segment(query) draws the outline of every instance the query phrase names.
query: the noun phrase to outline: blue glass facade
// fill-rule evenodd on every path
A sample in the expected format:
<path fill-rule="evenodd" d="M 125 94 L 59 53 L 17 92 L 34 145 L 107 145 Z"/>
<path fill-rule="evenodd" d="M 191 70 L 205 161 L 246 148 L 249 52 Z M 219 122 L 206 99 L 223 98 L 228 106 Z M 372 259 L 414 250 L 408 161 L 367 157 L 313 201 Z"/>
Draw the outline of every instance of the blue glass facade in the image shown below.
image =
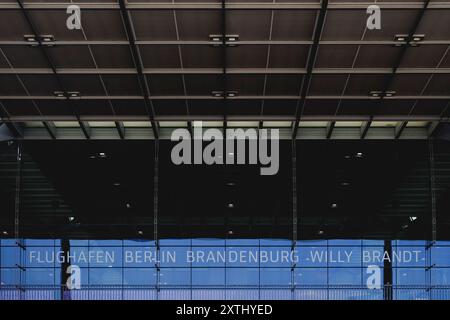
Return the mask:
<path fill-rule="evenodd" d="M 385 253 L 384 241 L 374 240 L 330 240 L 298 241 L 296 246 L 292 248 L 291 241 L 276 239 L 174 239 L 160 240 L 159 251 L 154 241 L 140 240 L 71 240 L 69 252 L 62 252 L 60 240 L 24 239 L 19 245 L 13 239 L 1 239 L 1 298 L 9 298 L 3 289 L 13 286 L 18 290 L 23 289 L 24 295 L 30 290 L 36 294 L 36 288 L 51 287 L 52 293 L 44 296 L 48 299 L 61 299 L 61 292 L 54 289 L 60 287 L 63 278 L 61 274 L 65 259 L 70 259 L 72 265 L 77 265 L 81 271 L 81 290 L 71 290 L 70 299 L 133 299 L 176 299 L 231 299 L 235 298 L 258 299 L 382 299 L 386 296 L 382 287 L 369 290 L 367 286 L 368 266 L 379 266 L 382 284 Z M 392 261 L 393 299 L 448 299 L 450 289 L 450 242 L 442 241 L 432 245 L 424 241 L 391 240 L 392 250 L 388 255 Z M 444 287 L 444 291 L 435 289 Z"/>

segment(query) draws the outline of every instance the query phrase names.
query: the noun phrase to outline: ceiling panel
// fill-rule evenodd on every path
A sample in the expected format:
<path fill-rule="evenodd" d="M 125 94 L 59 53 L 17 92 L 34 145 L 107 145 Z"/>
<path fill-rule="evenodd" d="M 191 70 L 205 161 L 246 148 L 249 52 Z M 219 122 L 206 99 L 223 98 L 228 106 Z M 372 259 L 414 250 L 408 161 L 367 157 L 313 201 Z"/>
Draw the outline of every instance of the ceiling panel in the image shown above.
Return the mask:
<path fill-rule="evenodd" d="M 220 100 L 190 100 L 189 103 L 189 109 L 190 115 L 197 116 L 209 116 L 216 115 L 223 116 L 224 112 L 224 103 L 223 99 L 218 99 Z"/>
<path fill-rule="evenodd" d="M 137 100 L 113 100 L 112 102 L 114 109 L 114 110 L 117 115 L 126 116 L 136 115 L 138 116 L 147 115 L 145 107 L 144 100 L 143 99 L 139 99 Z"/>
<path fill-rule="evenodd" d="M 379 101 L 371 100 L 342 100 L 337 114 L 340 115 L 356 115 L 369 116 L 374 114 L 378 109 L 378 105 Z"/>
<path fill-rule="evenodd" d="M 179 34 L 180 40 L 195 40 L 208 41 L 211 34 L 221 34 L 221 11 L 217 10 L 179 10 L 175 12 L 178 25 Z"/>
<path fill-rule="evenodd" d="M 262 101 L 257 99 L 253 100 L 231 100 L 227 101 L 227 114 L 230 115 L 248 115 L 259 116 L 261 113 L 261 105 Z"/>
<path fill-rule="evenodd" d="M 100 77 L 97 75 L 87 75 L 85 74 L 81 75 L 69 74 L 60 75 L 61 80 L 65 89 L 68 91 L 73 91 L 80 92 L 81 96 L 98 95 L 104 95 L 105 93 L 103 88 L 101 84 Z M 123 81 L 124 85 L 127 82 Z"/>
<path fill-rule="evenodd" d="M 401 51 L 401 48 L 396 47 L 388 45 L 364 45 L 360 48 L 355 64 L 355 68 L 392 68 L 399 56 Z"/>
<path fill-rule="evenodd" d="M 411 47 L 407 49 L 400 65 L 401 68 L 436 68 L 444 56 L 448 46 L 444 45 L 423 45 L 416 47 Z"/>
<path fill-rule="evenodd" d="M 20 75 L 20 79 L 21 78 L 25 86 L 31 95 L 42 96 L 53 96 L 54 92 L 61 90 L 58 84 L 56 77 L 52 74 L 42 74 L 40 75 Z"/>
<path fill-rule="evenodd" d="M 317 99 L 310 99 L 306 100 L 305 105 L 303 110 L 303 114 L 311 116 L 312 115 L 334 115 L 337 109 L 338 104 L 338 100 L 325 99 L 327 100 Z"/>
<path fill-rule="evenodd" d="M 88 46 L 56 46 L 49 49 L 48 52 L 50 53 L 52 61 L 57 68 L 91 68 L 95 67 L 95 65 L 90 52 Z"/>
<path fill-rule="evenodd" d="M 182 79 L 182 75 L 153 74 L 155 75 L 146 75 L 149 83 L 150 94 L 158 96 L 161 95 L 180 95 L 180 96 L 184 95 L 183 84 Z"/>
<path fill-rule="evenodd" d="M 228 10 L 226 16 L 226 26 L 228 34 L 234 34 L 239 35 L 239 41 L 250 40 L 269 40 L 271 13 L 271 10 L 255 10 L 251 11 L 247 10 Z"/>
<path fill-rule="evenodd" d="M 376 108 L 376 112 L 380 115 L 404 116 L 409 115 L 412 107 L 413 106 L 415 101 L 413 100 L 401 100 L 383 99 L 380 103 Z"/>
<path fill-rule="evenodd" d="M 241 46 L 233 47 L 227 49 L 227 66 L 230 68 L 265 68 L 267 59 L 267 53 L 268 47 L 264 45 L 239 45 Z"/>
<path fill-rule="evenodd" d="M 27 24 L 22 12 L 19 10 L 2 10 L 0 13 L 0 30 L 2 30 L 1 35 L 1 40 L 9 40 L 22 41 L 24 35 L 32 33 Z"/>
<path fill-rule="evenodd" d="M 418 27 L 417 32 L 419 34 L 424 34 L 426 40 L 448 40 L 450 37 L 450 10 L 442 9 L 428 9 L 425 14 L 421 22 Z"/>
<path fill-rule="evenodd" d="M 370 91 L 380 91 L 384 88 L 388 75 L 370 74 L 352 74 L 349 79 L 345 93 L 345 95 L 351 95 L 368 96 Z"/>
<path fill-rule="evenodd" d="M 39 109 L 42 113 L 43 114 L 47 116 L 66 116 L 66 115 L 70 116 L 74 115 L 75 108 L 71 101 L 69 104 L 66 100 L 60 100 L 55 99 L 51 100 L 37 100 L 35 101 Z"/>
<path fill-rule="evenodd" d="M 174 21 L 173 10 L 135 10 L 130 12 L 137 40 L 176 40 L 176 27 Z"/>
<path fill-rule="evenodd" d="M 322 34 L 321 40 L 361 40 L 363 36 L 364 31 L 366 27 L 366 23 L 367 17 L 366 10 L 329 10 L 326 15 L 325 22 Z"/>
<path fill-rule="evenodd" d="M 316 68 L 349 68 L 353 65 L 356 55 L 358 49 L 358 45 L 320 45 L 318 51 L 316 60 L 315 65 Z"/>
<path fill-rule="evenodd" d="M 153 100 L 153 104 L 155 111 L 156 115 L 161 116 L 187 115 L 186 102 L 185 100 Z"/>
<path fill-rule="evenodd" d="M 140 88 L 138 80 L 137 75 L 131 74 L 126 74 L 116 75 L 107 74 L 101 75 L 109 95 L 142 95 Z"/>
<path fill-rule="evenodd" d="M 74 101 L 74 106 L 77 111 L 78 115 L 92 115 L 90 116 L 99 115 L 113 115 L 113 111 L 110 104 L 109 104 L 108 100 L 88 100 L 82 99 L 84 100 L 80 100 Z"/>
<path fill-rule="evenodd" d="M 183 68 L 221 68 L 223 60 L 223 51 L 221 48 L 204 45 L 181 45 L 181 51 L 183 63 Z"/>
<path fill-rule="evenodd" d="M 213 91 L 223 91 L 223 76 L 220 74 L 204 74 L 202 75 L 192 74 L 185 75 L 186 89 L 188 95 L 201 95 L 210 96 Z"/>
<path fill-rule="evenodd" d="M 2 49 L 7 58 L 10 62 L 15 68 L 48 68 L 48 63 L 40 49 L 35 47 L 23 46 L 3 46 Z"/>
<path fill-rule="evenodd" d="M 306 45 L 271 45 L 270 47 L 269 68 L 305 68 L 310 46 Z"/>
<path fill-rule="evenodd" d="M 269 100 L 265 100 L 262 112 L 264 116 L 294 116 L 296 111 L 297 101 L 298 100 L 275 100 L 271 99 Z"/>
<path fill-rule="evenodd" d="M 4 107 L 5 108 L 7 113 L 12 116 L 35 116 L 39 115 L 39 112 L 31 100 L 2 100 L 4 101 L 0 101 L 0 102 Z"/>
<path fill-rule="evenodd" d="M 311 83 L 309 89 L 309 95 L 340 95 L 343 91 L 347 77 L 347 75 L 325 74 L 314 74 L 311 78 Z"/>
<path fill-rule="evenodd" d="M 434 74 L 424 93 L 424 95 L 442 95 L 449 96 L 450 94 L 450 75 L 448 74 Z"/>
<path fill-rule="evenodd" d="M 147 68 L 180 68 L 180 62 L 178 48 L 177 46 L 169 45 L 142 45 L 139 46 L 144 67 Z"/>
<path fill-rule="evenodd" d="M 262 95 L 264 86 L 264 75 L 250 75 L 234 74 L 227 76 L 227 89 L 231 91 L 237 91 L 239 95 L 258 95 L 258 96 Z"/>
<path fill-rule="evenodd" d="M 293 96 L 299 95 L 300 91 L 301 84 L 303 77 L 302 75 L 295 75 L 290 74 L 286 75 L 272 74 L 267 75 L 266 90 L 266 95 L 295 95 Z"/>
<path fill-rule="evenodd" d="M 396 91 L 396 95 L 402 96 L 409 95 L 420 95 L 426 84 L 430 76 L 429 74 L 398 74 L 394 76 L 389 89 L 390 90 Z"/>
<path fill-rule="evenodd" d="M 416 115 L 420 116 L 424 115 L 437 116 L 441 116 L 442 113 L 448 105 L 449 104 L 449 100 L 418 100 L 412 112 L 412 115 Z"/>
<path fill-rule="evenodd" d="M 90 47 L 98 67 L 101 68 L 133 68 L 134 64 L 132 58 L 130 47 L 126 45 L 94 45 Z"/>
<path fill-rule="evenodd" d="M 1 74 L 0 77 L 0 95 L 10 96 L 25 95 L 26 93 L 22 86 L 20 82 L 15 75 L 7 74 Z"/>
<path fill-rule="evenodd" d="M 272 36 L 272 40 L 312 40 L 312 38 L 316 17 L 316 11 L 314 10 L 301 11 L 279 10 L 274 10 Z"/>

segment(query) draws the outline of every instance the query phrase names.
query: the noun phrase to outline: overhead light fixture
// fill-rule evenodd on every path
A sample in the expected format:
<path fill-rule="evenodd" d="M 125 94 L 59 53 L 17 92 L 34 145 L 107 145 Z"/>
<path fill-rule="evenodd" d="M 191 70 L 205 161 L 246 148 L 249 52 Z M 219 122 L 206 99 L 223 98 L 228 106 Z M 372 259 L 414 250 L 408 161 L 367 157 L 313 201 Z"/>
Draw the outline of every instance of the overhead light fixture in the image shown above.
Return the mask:
<path fill-rule="evenodd" d="M 239 39 L 239 35 L 226 35 L 225 40 L 226 38 L 226 45 L 230 47 L 236 47 L 238 44 Z"/>
<path fill-rule="evenodd" d="M 386 97 L 392 97 L 396 95 L 396 91 L 386 91 L 385 94 Z"/>
<path fill-rule="evenodd" d="M 357 152 L 356 155 L 357 158 L 362 158 L 363 157 L 363 153 L 361 152 Z"/>
<path fill-rule="evenodd" d="M 411 46 L 415 47 L 419 46 L 420 42 L 422 42 L 424 40 L 425 36 L 424 34 L 414 34 L 412 37 L 412 39 L 410 43 Z"/>
<path fill-rule="evenodd" d="M 331 205 L 331 209 L 332 208 L 334 209 L 338 207 L 337 203 L 332 203 Z"/>
<path fill-rule="evenodd" d="M 69 216 L 68 218 L 69 222 L 73 222 L 75 219 L 75 217 L 73 216 Z"/>
<path fill-rule="evenodd" d="M 226 206 L 231 209 L 234 208 L 234 204 L 232 203 L 230 203 Z"/>
<path fill-rule="evenodd" d="M 41 44 L 45 46 L 51 47 L 55 45 L 55 39 L 53 35 L 40 35 Z"/>
<path fill-rule="evenodd" d="M 5 237 L 6 235 L 7 237 L 8 233 L 7 231 L 3 231 L 2 233 Z"/>
<path fill-rule="evenodd" d="M 233 182 L 229 182 L 228 181 L 227 186 L 233 186 L 236 184 Z"/>
<path fill-rule="evenodd" d="M 349 159 L 352 157 L 349 155 L 345 155 L 344 157 L 345 159 Z"/>
<path fill-rule="evenodd" d="M 76 91 L 72 91 L 67 93 L 70 100 L 71 99 L 80 99 L 81 97 L 80 92 Z"/>
<path fill-rule="evenodd" d="M 100 152 L 98 153 L 99 157 L 104 158 L 106 158 L 106 153 L 104 152 Z"/>
<path fill-rule="evenodd" d="M 230 98 L 238 96 L 238 92 L 236 91 L 227 91 L 227 97 L 232 97 Z"/>
<path fill-rule="evenodd" d="M 408 34 L 398 34 L 394 36 L 394 40 L 395 42 L 394 46 L 399 47 L 406 44 L 406 42 L 409 36 Z"/>
<path fill-rule="evenodd" d="M 348 182 L 342 182 L 341 185 L 344 186 L 348 186 L 351 184 Z"/>
<path fill-rule="evenodd" d="M 60 91 L 56 91 L 55 90 L 54 95 L 56 98 L 61 98 L 59 99 L 65 98 L 65 96 L 64 92 Z"/>
<path fill-rule="evenodd" d="M 234 153 L 232 152 L 228 152 L 229 157 L 230 156 L 234 156 Z"/>
<path fill-rule="evenodd" d="M 416 216 L 410 216 L 409 219 L 412 223 L 413 222 L 417 220 L 419 218 Z"/>
<path fill-rule="evenodd" d="M 92 159 L 96 159 L 96 156 L 94 155 L 92 155 L 88 158 Z"/>
<path fill-rule="evenodd" d="M 382 94 L 382 92 L 380 91 L 370 91 L 369 93 L 369 97 L 374 98 L 381 98 Z"/>
<path fill-rule="evenodd" d="M 223 98 L 224 94 L 223 95 L 223 91 L 212 91 L 211 94 L 213 97 L 218 98 Z"/>
<path fill-rule="evenodd" d="M 406 229 L 410 226 L 407 224 L 405 224 L 401 226 L 402 229 Z"/>
<path fill-rule="evenodd" d="M 36 47 L 40 44 L 39 43 L 34 35 L 24 35 L 24 40 L 29 43 L 30 43 L 32 47 Z"/>
<path fill-rule="evenodd" d="M 126 208 L 129 209 L 131 208 L 131 204 L 130 203 L 126 203 Z"/>
<path fill-rule="evenodd" d="M 233 235 L 234 234 L 233 230 L 229 230 L 228 233 L 228 235 Z"/>
<path fill-rule="evenodd" d="M 323 235 L 324 233 L 324 231 L 323 230 L 319 230 L 318 233 L 319 235 Z"/>
<path fill-rule="evenodd" d="M 212 34 L 210 35 L 209 36 L 210 45 L 216 47 L 223 45 L 222 44 L 222 35 Z"/>
<path fill-rule="evenodd" d="M 138 230 L 138 232 L 137 233 L 142 236 L 144 233 L 142 230 Z"/>
<path fill-rule="evenodd" d="M 115 182 L 114 184 L 113 182 L 113 186 L 117 187 L 121 185 L 119 182 Z"/>

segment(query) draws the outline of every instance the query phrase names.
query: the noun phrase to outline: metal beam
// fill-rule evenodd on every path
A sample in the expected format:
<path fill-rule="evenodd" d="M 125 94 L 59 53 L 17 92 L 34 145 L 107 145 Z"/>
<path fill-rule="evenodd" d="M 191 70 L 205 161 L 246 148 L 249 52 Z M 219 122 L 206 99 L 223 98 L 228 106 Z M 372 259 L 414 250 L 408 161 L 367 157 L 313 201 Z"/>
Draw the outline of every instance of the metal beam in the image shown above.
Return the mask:
<path fill-rule="evenodd" d="M 48 132 L 50 136 L 52 139 L 56 139 L 57 138 L 56 127 L 52 121 L 43 121 L 44 126 Z"/>
<path fill-rule="evenodd" d="M 331 138 L 333 131 L 334 128 L 336 123 L 335 121 L 330 121 L 327 125 L 327 127 L 326 138 L 329 139 Z"/>
<path fill-rule="evenodd" d="M 401 116 L 397 115 L 379 115 L 371 118 L 363 115 L 305 115 L 301 121 L 318 121 L 322 122 L 331 121 L 345 121 L 366 122 L 370 120 L 374 122 L 379 121 L 391 122 L 408 121 L 448 122 L 448 120 L 437 115 L 434 116 L 420 115 Z M 45 115 L 23 115 L 19 116 L 2 117 L 1 120 L 6 123 L 13 122 L 21 122 L 64 121 L 72 122 L 77 121 L 76 116 L 66 115 L 57 115 L 53 116 Z M 148 117 L 143 115 L 84 115 L 80 117 L 83 121 L 101 122 L 106 121 L 111 122 L 120 121 L 135 122 L 133 121 L 145 122 L 149 122 Z M 252 115 L 229 115 L 228 121 L 272 121 L 291 122 L 295 120 L 294 115 L 265 115 L 256 114 Z M 224 118 L 219 112 L 215 115 L 162 115 L 155 118 L 156 121 L 203 121 L 220 121 Z"/>
<path fill-rule="evenodd" d="M 78 123 L 85 137 L 85 138 L 89 140 L 91 137 L 91 129 L 88 123 L 84 121 L 78 121 Z"/>
<path fill-rule="evenodd" d="M 395 128 L 395 139 L 399 139 L 405 128 L 407 127 L 408 121 L 401 121 L 403 122 L 399 122 Z"/>
<path fill-rule="evenodd" d="M 120 75 L 125 74 L 136 74 L 136 69 L 132 68 L 59 68 L 55 70 L 59 74 L 91 75 L 106 74 Z M 142 74 L 223 74 L 223 68 L 147 68 L 142 70 Z M 315 68 L 310 72 L 313 74 L 379 74 L 392 74 L 392 68 Z M 227 74 L 306 74 L 308 69 L 302 68 L 227 68 Z M 450 68 L 398 68 L 395 74 L 450 74 Z M 52 74 L 53 70 L 50 68 L 0 68 L 0 74 Z"/>
<path fill-rule="evenodd" d="M 129 45 L 128 41 L 120 40 L 55 40 L 55 46 L 74 46 L 97 45 Z M 208 40 L 183 40 L 136 40 L 136 45 L 191 45 L 208 46 L 212 43 Z M 313 40 L 241 40 L 234 43 L 240 45 L 309 45 L 313 44 Z M 325 40 L 320 43 L 326 45 L 398 45 L 398 42 L 393 40 Z M 21 40 L 0 40 L 0 46 L 25 46 L 36 45 L 39 43 Z M 420 42 L 420 46 L 433 45 L 450 45 L 450 40 L 440 39 L 438 40 L 424 40 Z"/>
<path fill-rule="evenodd" d="M 152 125 L 152 129 L 155 137 L 157 140 L 159 135 L 158 130 L 158 125 L 155 120 L 155 114 L 152 102 L 149 97 L 150 97 L 150 92 L 147 81 L 143 72 L 144 69 L 138 46 L 136 45 L 135 41 L 136 41 L 135 37 L 134 30 L 128 10 L 125 4 L 124 0 L 119 0 L 120 11 L 122 16 L 125 31 L 127 35 L 132 55 L 135 65 L 138 77 L 140 88 L 143 95 L 147 113 L 150 119 Z"/>
<path fill-rule="evenodd" d="M 320 40 L 321 37 L 328 5 L 328 0 L 321 0 L 321 8 L 318 14 L 317 20 L 314 29 L 314 33 L 313 43 L 310 49 L 307 64 L 307 72 L 303 79 L 300 91 L 300 97 L 297 102 L 295 120 L 293 124 L 292 135 L 294 139 L 297 134 L 300 119 L 303 113 L 304 106 L 306 97 L 309 90 L 309 87 L 312 75 L 312 71 L 315 63 Z"/>
<path fill-rule="evenodd" d="M 429 123 L 428 128 L 428 137 L 433 137 L 439 126 L 440 122 L 438 121 L 433 121 Z"/>
<path fill-rule="evenodd" d="M 363 139 L 365 138 L 370 128 L 372 123 L 372 119 L 371 119 L 367 121 L 364 121 L 361 127 L 361 133 L 360 138 Z"/>
<path fill-rule="evenodd" d="M 221 3 L 217 2 L 153 2 L 137 2 L 127 4 L 128 10 L 136 10 L 187 9 L 196 9 L 221 10 Z M 238 3 L 227 3 L 226 8 L 229 9 L 282 10 L 290 9 L 291 10 L 317 10 L 321 9 L 320 3 L 304 2 L 306 3 L 258 2 L 240 2 Z M 24 7 L 28 10 L 67 10 L 67 3 L 62 2 L 54 3 L 43 2 L 35 3 L 27 2 Z M 77 3 L 82 10 L 121 10 L 120 4 L 114 3 L 90 2 L 89 1 Z M 406 2 L 376 2 L 381 9 L 422 9 L 422 3 L 410 1 Z M 330 3 L 329 10 L 346 10 L 357 9 L 366 10 L 368 6 L 373 5 L 373 2 L 368 1 L 364 2 L 354 2 Z M 450 9 L 450 2 L 432 2 L 429 7 L 431 9 Z M 2 2 L 0 5 L 0 10 L 13 9 L 19 9 L 18 5 L 13 2 Z"/>
<path fill-rule="evenodd" d="M 220 97 L 219 98 L 209 95 L 195 95 L 191 96 L 177 95 L 164 95 L 160 96 L 154 95 L 148 98 L 149 101 L 160 100 L 213 100 L 220 101 L 224 98 Z M 279 96 L 275 95 L 271 96 L 255 95 L 240 95 L 233 97 L 228 97 L 227 100 L 297 100 L 303 97 L 294 95 L 287 95 Z M 306 100 L 374 100 L 368 96 L 356 96 L 352 95 L 348 96 L 330 95 L 315 95 L 313 96 L 307 96 L 303 98 Z M 76 101 L 91 100 L 141 100 L 143 96 L 104 96 L 106 95 L 97 96 L 91 95 L 93 96 L 82 96 Z M 61 99 L 52 95 L 40 96 L 32 96 L 25 95 L 21 96 L 0 96 L 0 100 L 6 101 L 11 100 L 59 100 Z M 397 96 L 383 100 L 446 100 L 450 99 L 450 96 L 422 96 Z"/>
<path fill-rule="evenodd" d="M 125 129 L 124 125 L 122 121 L 115 121 L 115 125 L 119 135 L 121 139 L 124 139 L 125 137 Z"/>

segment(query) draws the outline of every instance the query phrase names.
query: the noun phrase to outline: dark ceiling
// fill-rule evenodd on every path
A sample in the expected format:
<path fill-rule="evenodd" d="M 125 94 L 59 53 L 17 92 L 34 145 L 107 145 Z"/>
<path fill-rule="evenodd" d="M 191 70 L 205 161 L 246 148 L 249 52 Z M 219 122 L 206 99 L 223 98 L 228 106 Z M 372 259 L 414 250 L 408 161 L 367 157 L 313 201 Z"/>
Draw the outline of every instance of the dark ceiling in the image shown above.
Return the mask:
<path fill-rule="evenodd" d="M 48 127 L 53 120 L 104 121 L 147 120 L 156 128 L 159 121 L 204 119 L 227 120 L 284 120 L 294 122 L 320 118 L 324 120 L 373 120 L 391 117 L 399 121 L 443 121 L 449 116 L 450 78 L 450 2 L 420 1 L 376 2 L 381 8 L 381 30 L 366 29 L 367 7 L 375 2 L 343 1 L 226 1 L 224 11 L 220 2 L 150 1 L 98 1 L 94 2 L 66 1 L 22 1 L 0 0 L 0 109 L 5 122 L 29 122 L 44 121 Z M 69 30 L 66 26 L 66 7 L 70 2 L 81 6 L 82 30 Z M 24 41 L 24 35 L 53 35 L 52 46 Z M 213 45 L 209 36 L 220 34 L 237 36 L 238 42 Z M 80 93 L 76 99 L 53 96 L 57 91 Z M 379 98 L 370 97 L 370 91 L 382 91 Z M 395 41 L 396 35 L 407 35 L 403 41 Z M 424 39 L 416 43 L 414 35 L 424 35 Z M 392 98 L 385 94 L 389 91 L 396 91 Z M 213 95 L 214 90 L 220 92 L 218 97 Z"/>

